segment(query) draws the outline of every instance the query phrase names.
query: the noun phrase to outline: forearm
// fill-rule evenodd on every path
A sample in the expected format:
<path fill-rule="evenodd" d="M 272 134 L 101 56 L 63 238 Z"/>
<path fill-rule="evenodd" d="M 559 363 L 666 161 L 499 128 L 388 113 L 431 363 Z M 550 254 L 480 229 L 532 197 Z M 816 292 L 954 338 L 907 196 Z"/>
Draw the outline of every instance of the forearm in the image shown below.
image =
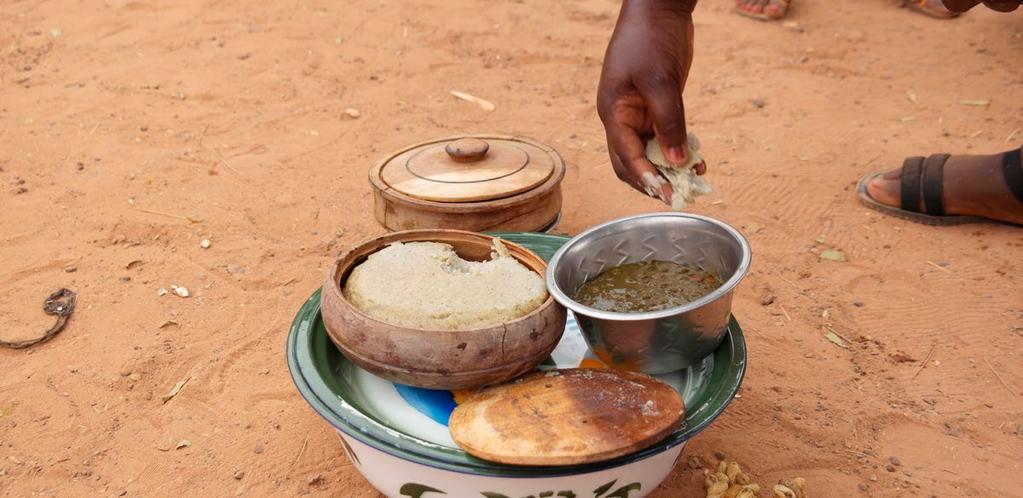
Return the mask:
<path fill-rule="evenodd" d="M 664 12 L 691 14 L 695 8 L 698 0 L 623 0 L 622 11 L 641 11 L 649 13 Z"/>

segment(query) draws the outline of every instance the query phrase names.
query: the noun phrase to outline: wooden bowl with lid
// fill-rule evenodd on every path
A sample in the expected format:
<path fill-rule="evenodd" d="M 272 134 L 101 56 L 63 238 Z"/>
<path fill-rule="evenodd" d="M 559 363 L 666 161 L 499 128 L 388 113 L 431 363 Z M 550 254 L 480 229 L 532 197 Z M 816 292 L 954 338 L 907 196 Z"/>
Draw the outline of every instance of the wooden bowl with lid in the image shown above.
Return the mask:
<path fill-rule="evenodd" d="M 544 231 L 556 223 L 561 212 L 562 198 L 560 185 L 566 170 L 564 159 L 552 148 L 528 138 L 497 135 L 464 135 L 437 139 L 409 146 L 390 155 L 370 170 L 369 177 L 375 196 L 375 216 L 379 222 L 392 231 L 435 228 L 474 231 Z"/>
<path fill-rule="evenodd" d="M 466 389 L 499 383 L 529 372 L 546 359 L 561 339 L 566 323 L 566 310 L 549 296 L 539 307 L 526 315 L 500 325 L 469 330 L 423 330 L 391 324 L 372 317 L 358 309 L 343 296 L 342 289 L 350 272 L 371 254 L 395 242 L 438 242 L 451 245 L 462 259 L 477 261 L 489 260 L 494 238 L 486 235 L 456 230 L 414 230 L 392 233 L 363 242 L 341 257 L 331 269 L 322 288 L 321 307 L 324 324 L 333 343 L 355 364 L 384 379 L 412 386 L 436 389 Z M 518 244 L 502 241 L 511 255 L 528 268 L 544 277 L 547 265 L 542 258 Z"/>

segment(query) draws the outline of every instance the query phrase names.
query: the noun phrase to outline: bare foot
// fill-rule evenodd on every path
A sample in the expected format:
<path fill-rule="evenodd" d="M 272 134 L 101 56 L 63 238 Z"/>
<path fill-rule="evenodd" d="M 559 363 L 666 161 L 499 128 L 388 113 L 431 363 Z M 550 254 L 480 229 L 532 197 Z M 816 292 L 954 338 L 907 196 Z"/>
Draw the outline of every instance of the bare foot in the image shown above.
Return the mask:
<path fill-rule="evenodd" d="M 989 155 L 962 155 L 950 157 L 945 164 L 942 177 L 944 208 L 947 215 L 976 216 L 1023 225 L 1023 200 L 1017 199 L 1008 185 L 1003 167 L 1003 157 L 1008 153 Z M 875 178 L 867 183 L 867 194 L 876 201 L 895 208 L 901 207 L 901 170 L 893 170 Z M 925 212 L 922 199 L 919 212 Z"/>
<path fill-rule="evenodd" d="M 765 20 L 777 20 L 783 18 L 788 12 L 790 6 L 791 0 L 736 0 L 736 5 L 735 9 L 738 14 Z"/>

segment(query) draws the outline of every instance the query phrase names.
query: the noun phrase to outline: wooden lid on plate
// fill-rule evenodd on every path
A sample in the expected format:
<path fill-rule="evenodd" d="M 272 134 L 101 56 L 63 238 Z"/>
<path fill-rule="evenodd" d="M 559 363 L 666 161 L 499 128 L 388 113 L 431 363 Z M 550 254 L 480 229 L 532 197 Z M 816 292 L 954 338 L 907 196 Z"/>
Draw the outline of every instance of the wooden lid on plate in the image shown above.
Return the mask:
<path fill-rule="evenodd" d="M 655 444 L 680 426 L 684 413 L 683 398 L 674 388 L 652 377 L 638 373 L 601 369 L 568 369 L 536 373 L 513 382 L 482 390 L 455 408 L 448 423 L 454 441 L 468 453 L 483 459 L 506 464 L 539 466 L 572 465 L 605 461 L 632 453 Z"/>
<path fill-rule="evenodd" d="M 382 181 L 393 190 L 414 198 L 430 201 L 453 203 L 475 202 L 506 198 L 538 187 L 553 175 L 561 159 L 549 149 L 522 138 L 479 135 L 443 139 L 414 146 L 395 155 L 380 166 L 379 174 Z"/>

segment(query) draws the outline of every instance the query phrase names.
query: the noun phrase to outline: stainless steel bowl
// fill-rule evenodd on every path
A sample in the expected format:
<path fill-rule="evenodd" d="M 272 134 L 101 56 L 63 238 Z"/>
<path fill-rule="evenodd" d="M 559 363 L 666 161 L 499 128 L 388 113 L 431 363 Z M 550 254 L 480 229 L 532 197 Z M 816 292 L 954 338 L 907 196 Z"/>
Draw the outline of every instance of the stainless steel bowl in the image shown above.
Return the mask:
<path fill-rule="evenodd" d="M 682 213 L 653 213 L 619 219 L 591 228 L 568 241 L 552 258 L 547 269 L 547 284 L 552 297 L 574 314 L 590 347 L 601 360 L 612 367 L 652 374 L 668 373 L 695 365 L 718 347 L 725 335 L 730 316 L 733 290 L 748 272 L 751 256 L 750 244 L 737 230 L 726 224 L 704 216 Z M 719 275 L 726 282 L 715 291 L 684 306 L 644 313 L 621 313 L 602 311 L 578 303 L 573 298 L 584 283 L 613 267 L 648 260 L 657 260 L 696 265 Z"/>

